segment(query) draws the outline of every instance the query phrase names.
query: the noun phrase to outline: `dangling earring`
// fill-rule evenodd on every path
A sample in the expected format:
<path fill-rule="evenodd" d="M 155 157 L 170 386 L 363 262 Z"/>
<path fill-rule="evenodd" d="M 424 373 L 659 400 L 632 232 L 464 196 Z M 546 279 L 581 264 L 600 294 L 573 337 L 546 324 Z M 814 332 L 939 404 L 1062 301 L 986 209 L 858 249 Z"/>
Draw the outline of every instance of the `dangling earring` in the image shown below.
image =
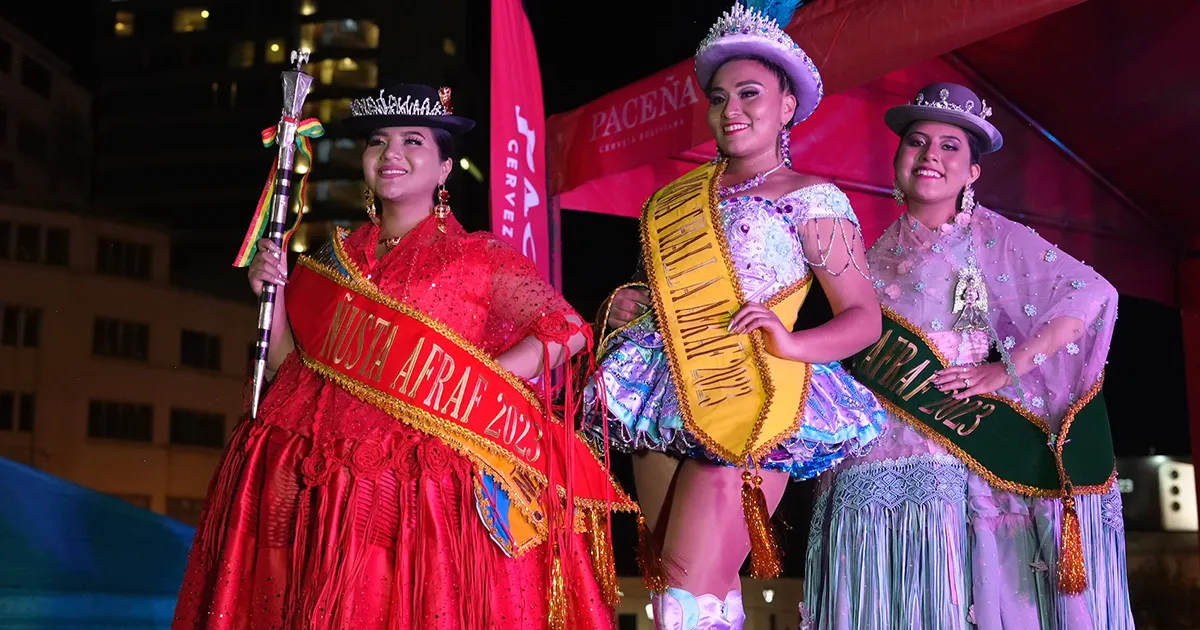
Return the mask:
<path fill-rule="evenodd" d="M 906 202 L 906 198 L 904 193 L 900 186 L 898 179 L 894 179 L 892 195 L 897 205 L 902 207 Z"/>
<path fill-rule="evenodd" d="M 961 208 L 962 212 L 967 213 L 972 213 L 976 205 L 974 197 L 975 197 L 975 192 L 969 183 L 963 190 Z"/>
<path fill-rule="evenodd" d="M 727 158 L 723 153 L 719 146 L 716 151 L 716 156 L 712 162 L 713 166 L 720 163 Z"/>
<path fill-rule="evenodd" d="M 434 208 L 434 213 L 438 220 L 438 228 L 440 232 L 445 232 L 445 218 L 451 214 L 451 208 L 448 203 L 450 196 L 448 191 L 443 184 L 440 184 L 437 191 L 438 203 Z"/>
<path fill-rule="evenodd" d="M 367 216 L 372 223 L 378 227 L 381 223 L 377 216 L 377 212 L 374 193 L 368 186 L 364 190 L 364 198 Z"/>
<path fill-rule="evenodd" d="M 780 135 L 780 150 L 783 162 L 787 168 L 791 169 L 792 165 L 792 161 L 790 153 L 790 129 L 786 125 L 782 127 Z"/>

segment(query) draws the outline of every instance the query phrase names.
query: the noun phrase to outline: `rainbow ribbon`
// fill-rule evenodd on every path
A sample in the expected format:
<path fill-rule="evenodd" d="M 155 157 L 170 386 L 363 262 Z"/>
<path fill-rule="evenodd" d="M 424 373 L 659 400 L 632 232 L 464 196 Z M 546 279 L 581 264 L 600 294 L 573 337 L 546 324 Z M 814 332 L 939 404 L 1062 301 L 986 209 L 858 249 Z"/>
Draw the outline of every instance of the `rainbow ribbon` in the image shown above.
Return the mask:
<path fill-rule="evenodd" d="M 247 267 L 257 252 L 257 242 L 264 237 L 267 226 L 269 222 L 278 166 L 278 157 L 276 157 L 259 200 L 251 223 L 234 263 L 234 267 Z M 283 236 L 283 247 L 285 251 L 289 240 L 301 222 L 306 196 L 306 180 L 312 168 L 312 138 L 318 138 L 324 135 L 324 130 L 318 119 L 312 118 L 301 121 L 297 126 L 295 139 L 298 152 L 308 161 L 309 169 L 301 176 L 298 192 L 301 209 Z M 264 149 L 274 145 L 277 139 L 278 125 L 262 130 L 261 136 Z"/>

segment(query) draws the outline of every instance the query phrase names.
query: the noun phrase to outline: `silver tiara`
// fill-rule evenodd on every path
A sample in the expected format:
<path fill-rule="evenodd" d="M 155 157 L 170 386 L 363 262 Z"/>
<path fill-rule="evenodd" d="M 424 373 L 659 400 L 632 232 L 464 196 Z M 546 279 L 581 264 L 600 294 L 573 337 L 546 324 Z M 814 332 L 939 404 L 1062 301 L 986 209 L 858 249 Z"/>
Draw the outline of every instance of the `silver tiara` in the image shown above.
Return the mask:
<path fill-rule="evenodd" d="M 352 116 L 404 115 L 409 116 L 444 116 L 449 114 L 441 101 L 435 101 L 431 98 L 414 98 L 410 95 L 402 99 L 392 95 L 385 95 L 385 90 L 380 90 L 379 96 L 359 98 L 352 101 L 350 108 Z"/>
<path fill-rule="evenodd" d="M 977 117 L 981 119 L 986 119 L 992 115 L 992 109 L 986 105 L 986 100 L 980 99 L 980 110 L 977 114 L 974 111 L 976 105 L 973 100 L 968 100 L 961 106 L 948 100 L 950 94 L 948 89 L 941 89 L 939 95 L 939 100 L 926 100 L 923 92 L 918 94 L 914 102 L 914 105 L 957 111 Z"/>

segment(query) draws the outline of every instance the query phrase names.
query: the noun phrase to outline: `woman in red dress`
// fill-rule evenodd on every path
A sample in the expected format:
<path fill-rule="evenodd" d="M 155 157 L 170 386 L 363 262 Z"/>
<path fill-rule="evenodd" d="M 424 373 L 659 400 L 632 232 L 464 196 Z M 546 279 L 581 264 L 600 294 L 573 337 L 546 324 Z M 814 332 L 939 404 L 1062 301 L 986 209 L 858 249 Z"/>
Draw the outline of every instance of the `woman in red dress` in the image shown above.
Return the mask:
<path fill-rule="evenodd" d="M 448 90 L 405 84 L 355 102 L 346 125 L 368 137 L 362 160 L 371 222 L 349 234 L 339 233 L 319 254 L 301 261 L 291 278 L 271 241 L 261 241 L 249 275 L 256 294 L 266 282 L 287 285 L 287 304 L 278 308 L 267 368 L 275 374 L 257 418 L 238 426 L 211 486 L 177 606 L 174 628 L 539 629 L 550 625 L 578 629 L 613 627 L 615 585 L 603 522 L 608 509 L 635 509 L 568 427 L 551 423 L 521 425 L 524 416 L 487 411 L 503 395 L 537 404 L 529 383 L 589 345 L 583 321 L 522 255 L 485 233 L 466 233 L 448 210 L 443 184 L 453 168 L 452 142 L 475 123 L 452 114 Z M 588 467 L 604 479 L 580 486 L 569 472 Z M 469 364 L 492 374 L 472 379 Z"/>

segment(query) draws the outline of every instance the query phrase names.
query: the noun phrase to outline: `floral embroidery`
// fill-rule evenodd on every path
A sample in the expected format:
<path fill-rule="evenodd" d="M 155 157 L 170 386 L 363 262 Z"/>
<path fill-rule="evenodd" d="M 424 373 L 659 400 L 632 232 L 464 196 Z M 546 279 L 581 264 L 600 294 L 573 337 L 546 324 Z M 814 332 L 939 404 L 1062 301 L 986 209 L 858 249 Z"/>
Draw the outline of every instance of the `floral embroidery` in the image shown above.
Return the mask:
<path fill-rule="evenodd" d="M 885 294 L 890 298 L 894 300 L 898 298 L 901 294 L 901 290 L 899 286 L 895 284 L 890 284 L 885 290 Z"/>
<path fill-rule="evenodd" d="M 1079 346 L 1074 343 L 1068 343 L 1066 346 L 1067 353 L 1071 355 L 1078 355 L 1080 351 Z"/>
<path fill-rule="evenodd" d="M 1003 341 L 1003 346 L 1005 350 L 1011 350 L 1016 344 L 1016 339 L 1012 336 L 1007 336 Z"/>
<path fill-rule="evenodd" d="M 1086 287 L 1086 282 L 1082 280 L 1075 280 L 1071 282 L 1071 286 L 1076 289 L 1081 290 Z"/>
<path fill-rule="evenodd" d="M 1096 331 L 1100 331 L 1102 330 L 1104 326 L 1104 322 L 1103 318 L 1098 318 L 1095 323 L 1094 327 Z"/>
<path fill-rule="evenodd" d="M 1044 353 L 1037 353 L 1033 358 L 1033 363 L 1040 366 L 1046 361 L 1047 357 Z"/>
<path fill-rule="evenodd" d="M 1023 308 L 1025 314 L 1031 317 L 1036 316 L 1037 312 L 1037 308 L 1031 304 L 1026 304 Z"/>
<path fill-rule="evenodd" d="M 1057 258 L 1057 253 L 1053 250 L 1047 250 L 1044 255 L 1045 262 L 1050 263 L 1054 262 Z"/>
<path fill-rule="evenodd" d="M 994 238 L 990 238 L 984 245 L 988 248 L 992 248 L 997 244 L 997 240 Z"/>
<path fill-rule="evenodd" d="M 379 444 L 373 441 L 364 441 L 358 445 L 351 458 L 351 462 L 356 472 L 368 478 L 375 478 L 387 468 L 390 463 L 390 459 L 384 452 Z"/>
<path fill-rule="evenodd" d="M 939 331 L 943 330 L 943 323 L 938 319 L 934 319 L 931 323 L 931 329 L 934 331 Z"/>
<path fill-rule="evenodd" d="M 1007 274 L 1001 274 L 1001 275 L 997 277 L 997 280 L 1002 283 L 1006 283 L 1010 281 L 1011 277 Z"/>
<path fill-rule="evenodd" d="M 876 279 L 874 283 L 873 282 L 873 287 L 876 289 L 880 289 L 884 287 L 885 286 L 885 282 L 884 281 L 880 279 Z"/>
<path fill-rule="evenodd" d="M 1034 397 L 1031 402 L 1034 407 L 1040 409 L 1044 407 L 1044 402 L 1043 398 L 1039 397 Z"/>
<path fill-rule="evenodd" d="M 902 255 L 904 250 L 902 246 L 898 245 L 896 245 L 891 251 L 893 252 L 892 253 L 898 256 Z"/>
<path fill-rule="evenodd" d="M 941 225 L 939 229 L 942 235 L 946 235 L 950 234 L 953 230 L 954 226 L 948 223 Z"/>
<path fill-rule="evenodd" d="M 914 287 L 916 291 L 920 292 L 924 291 L 926 287 L 926 283 L 922 282 L 918 282 Z"/>
<path fill-rule="evenodd" d="M 940 243 L 934 243 L 931 248 L 934 253 L 940 254 L 944 252 L 944 249 Z"/>

